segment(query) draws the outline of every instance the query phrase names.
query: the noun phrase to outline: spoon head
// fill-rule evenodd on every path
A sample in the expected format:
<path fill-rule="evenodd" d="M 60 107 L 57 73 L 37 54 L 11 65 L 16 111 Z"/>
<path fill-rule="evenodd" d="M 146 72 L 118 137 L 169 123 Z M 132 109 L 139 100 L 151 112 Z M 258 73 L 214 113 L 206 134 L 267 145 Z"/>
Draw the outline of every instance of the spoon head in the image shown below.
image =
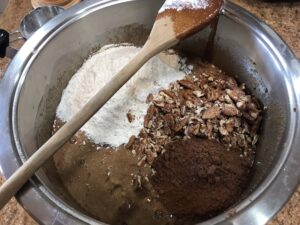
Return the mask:
<path fill-rule="evenodd" d="M 158 19 L 165 17 L 169 17 L 173 22 L 173 28 L 177 38 L 179 39 L 183 39 L 191 35 L 207 26 L 212 20 L 218 16 L 220 11 L 223 4 L 223 0 L 199 0 L 181 1 L 167 0 L 161 9 L 158 15 Z M 197 6 L 197 2 L 200 4 Z M 201 3 L 202 1 L 202 7 Z"/>

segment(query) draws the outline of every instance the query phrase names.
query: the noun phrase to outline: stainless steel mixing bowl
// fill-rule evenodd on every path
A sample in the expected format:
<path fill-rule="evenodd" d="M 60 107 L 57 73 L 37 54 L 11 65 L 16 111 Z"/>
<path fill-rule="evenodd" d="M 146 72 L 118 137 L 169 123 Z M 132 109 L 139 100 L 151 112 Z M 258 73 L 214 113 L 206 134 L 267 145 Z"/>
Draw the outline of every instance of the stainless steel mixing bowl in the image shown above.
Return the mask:
<path fill-rule="evenodd" d="M 33 10 L 26 15 L 22 20 L 19 27 L 19 31 L 23 38 L 25 39 L 29 39 L 33 34 L 33 33 L 46 23 L 59 14 L 64 11 L 64 8 L 57 6 L 45 6 L 43 7 L 39 7 Z"/>
<path fill-rule="evenodd" d="M 149 31 L 157 12 L 163 1 L 137 0 L 106 0 L 104 1 L 86 1 L 56 17 L 32 36 L 20 50 L 8 68 L 0 85 L 0 157 L 1 171 L 8 178 L 50 135 L 56 107 L 59 103 L 62 91 L 75 70 L 79 68 L 83 61 L 89 54 L 105 44 L 115 42 L 132 42 L 136 44 L 142 44 Z M 287 46 L 271 28 L 241 8 L 231 3 L 227 2 L 221 15 L 213 47 L 211 49 L 212 62 L 227 72 L 236 76 L 241 82 L 245 82 L 251 91 L 268 107 L 263 124 L 252 181 L 240 202 L 227 211 L 203 224 L 235 224 L 252 225 L 265 224 L 285 203 L 299 184 L 300 144 L 299 110 L 300 92 L 300 64 Z M 84 213 L 63 189 L 56 174 L 51 159 L 16 196 L 27 211 L 43 224 L 103 224 Z M 210 33 L 210 27 L 180 44 L 180 48 L 202 56 Z"/>

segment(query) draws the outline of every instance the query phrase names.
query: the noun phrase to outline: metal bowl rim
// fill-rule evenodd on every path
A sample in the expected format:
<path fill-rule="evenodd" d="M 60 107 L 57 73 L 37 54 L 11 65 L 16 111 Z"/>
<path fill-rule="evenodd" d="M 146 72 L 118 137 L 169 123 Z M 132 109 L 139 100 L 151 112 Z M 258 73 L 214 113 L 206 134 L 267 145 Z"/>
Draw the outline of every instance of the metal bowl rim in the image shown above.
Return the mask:
<path fill-rule="evenodd" d="M 26 159 L 22 150 L 17 132 L 17 127 L 18 121 L 16 121 L 18 100 L 22 85 L 26 78 L 26 75 L 32 63 L 39 53 L 48 42 L 63 29 L 91 12 L 116 4 L 127 2 L 126 0 L 110 1 L 108 0 L 96 3 L 89 3 L 85 2 L 66 11 L 63 16 L 59 16 L 41 29 L 29 39 L 19 52 L 8 68 L 4 78 L 0 85 L 0 93 L 2 92 L 4 84 L 10 81 L 9 74 L 17 74 L 13 82 L 18 85 L 11 86 L 9 92 L 11 101 L 7 101 L 11 107 L 6 115 L 12 115 L 13 121 L 8 121 L 11 133 L 14 140 L 10 140 L 11 149 L 17 149 L 18 153 L 15 151 L 15 156 L 18 160 L 18 166 Z M 267 191 L 271 184 L 276 182 L 283 167 L 291 156 L 296 154 L 296 148 L 292 149 L 291 146 L 296 144 L 291 141 L 298 142 L 300 136 L 299 125 L 295 123 L 289 128 L 289 133 L 292 134 L 289 139 L 289 146 L 279 159 L 281 163 L 276 166 L 261 185 L 247 198 L 235 207 L 234 210 L 237 213 L 247 210 L 257 198 L 262 196 Z M 268 35 L 268 39 L 271 39 L 272 43 L 271 49 L 274 50 L 279 61 L 285 63 L 286 59 L 283 58 L 279 51 L 278 46 L 282 45 L 287 46 L 281 38 L 265 24 L 243 9 L 232 3 L 226 2 L 224 9 L 224 14 L 228 13 L 236 16 L 232 19 L 234 19 L 241 23 L 241 22 L 250 27 L 249 21 L 259 27 L 259 31 L 264 35 Z M 39 190 L 40 194 L 47 198 L 69 214 L 83 221 L 96 223 L 96 221 L 71 208 L 71 209 L 59 200 L 56 199 L 55 195 L 44 187 L 37 188 L 37 182 L 32 180 L 33 188 Z M 298 60 L 297 63 L 283 68 L 287 74 L 294 75 L 289 78 L 293 79 L 297 71 L 300 71 L 300 66 Z M 202 224 L 210 223 L 209 224 L 221 222 L 228 217 L 228 211 Z M 290 87 L 293 92 L 292 102 L 296 107 L 299 103 L 299 94 Z M 293 121 L 299 119 L 299 112 L 292 113 Z M 292 193 L 292 191 L 284 195 L 284 203 Z M 300 174 L 295 174 L 298 181 L 291 190 L 295 189 L 299 181 Z M 295 60 L 296 58 L 292 52 L 288 47 L 288 51 Z M 269 217 L 273 216 L 278 209 L 274 209 L 274 212 Z M 8 177 L 13 171 L 4 174 Z M 21 199 L 21 203 L 26 202 Z M 296 165 L 300 166 L 300 162 Z M 5 173 L 4 168 L 2 169 Z"/>

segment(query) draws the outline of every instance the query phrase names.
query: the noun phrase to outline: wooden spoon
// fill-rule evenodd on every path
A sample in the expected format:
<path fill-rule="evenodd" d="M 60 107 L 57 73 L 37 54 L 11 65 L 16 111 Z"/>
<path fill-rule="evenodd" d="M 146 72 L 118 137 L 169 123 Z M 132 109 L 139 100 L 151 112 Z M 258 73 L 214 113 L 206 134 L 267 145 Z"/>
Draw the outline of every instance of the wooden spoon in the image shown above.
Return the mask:
<path fill-rule="evenodd" d="M 149 59 L 155 55 L 175 45 L 181 40 L 189 36 L 203 28 L 213 20 L 218 15 L 222 5 L 222 0 L 206 0 L 210 4 L 205 8 L 198 8 L 196 9 L 186 8 L 179 10 L 172 8 L 165 8 L 174 2 L 171 0 L 167 0 L 157 17 L 152 30 L 148 39 L 144 46 L 128 65 L 127 65 L 116 75 L 112 78 L 110 82 L 99 91 L 81 110 L 30 157 L 4 184 L 0 188 L 0 209 L 7 203 L 36 171 L 67 141 L 107 102 Z M 186 4 L 187 0 L 182 0 L 182 4 Z"/>

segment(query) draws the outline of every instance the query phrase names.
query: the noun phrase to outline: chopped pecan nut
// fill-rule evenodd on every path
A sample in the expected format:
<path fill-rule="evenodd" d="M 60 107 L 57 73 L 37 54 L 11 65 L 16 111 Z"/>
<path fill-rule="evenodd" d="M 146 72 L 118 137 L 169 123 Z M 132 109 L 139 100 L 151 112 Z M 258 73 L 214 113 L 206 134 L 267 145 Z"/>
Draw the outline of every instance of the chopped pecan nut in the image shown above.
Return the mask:
<path fill-rule="evenodd" d="M 259 114 L 259 112 L 253 111 L 251 113 L 250 111 L 250 116 L 254 118 L 254 119 L 258 119 L 257 118 Z"/>
<path fill-rule="evenodd" d="M 171 98 L 175 99 L 176 98 L 176 94 L 173 92 L 169 90 L 163 90 L 160 92 L 164 92 L 163 93 Z"/>
<path fill-rule="evenodd" d="M 186 125 L 188 121 L 188 119 L 186 118 L 182 118 L 184 119 L 181 119 L 175 123 L 175 125 L 173 129 L 176 133 L 177 132 L 183 129 Z"/>
<path fill-rule="evenodd" d="M 197 124 L 195 125 L 191 125 L 187 127 L 186 128 L 184 132 L 185 136 L 190 136 L 188 137 L 192 136 L 195 136 L 199 134 L 200 126 L 201 125 Z"/>
<path fill-rule="evenodd" d="M 221 112 L 220 108 L 217 106 L 213 106 L 213 107 L 206 109 L 203 113 L 202 118 L 205 119 L 213 119 L 219 116 L 220 116 Z"/>
<path fill-rule="evenodd" d="M 155 116 L 157 112 L 155 108 L 156 107 L 152 105 L 148 108 L 146 116 L 144 118 L 144 127 L 149 128 L 150 126 L 150 121 L 152 122 L 153 117 Z"/>
<path fill-rule="evenodd" d="M 253 138 L 252 145 L 255 145 L 258 141 L 258 135 L 255 135 Z"/>
<path fill-rule="evenodd" d="M 166 113 L 170 113 L 172 110 L 172 108 L 173 110 L 175 106 L 172 104 L 167 104 L 169 103 L 165 104 L 165 105 L 166 106 L 162 107 L 162 111 Z"/>
<path fill-rule="evenodd" d="M 125 148 L 130 149 L 134 143 L 134 142 L 136 138 L 134 135 L 132 135 L 129 140 L 127 144 L 126 143 Z"/>
<path fill-rule="evenodd" d="M 243 116 L 248 122 L 251 121 L 249 122 L 253 121 L 251 122 L 255 121 L 255 117 L 254 119 L 251 115 L 248 114 L 250 113 L 244 112 L 243 111 Z"/>
<path fill-rule="evenodd" d="M 227 131 L 231 133 L 234 129 L 234 121 L 232 120 L 228 120 L 227 122 L 226 120 L 225 126 Z"/>
<path fill-rule="evenodd" d="M 204 66 L 198 74 L 195 70 L 193 75 L 187 76 L 182 80 L 172 83 L 168 89 L 161 90 L 156 94 L 147 96 L 147 102 L 149 106 L 147 113 L 144 119 L 144 127 L 137 138 L 132 137 L 126 146 L 138 159 L 138 165 L 143 166 L 146 164 L 151 165 L 157 156 L 164 153 L 166 151 L 164 147 L 172 141 L 189 139 L 193 136 L 215 139 L 225 144 L 228 149 L 235 148 L 241 148 L 241 154 L 243 158 L 251 160 L 256 143 L 258 139 L 257 132 L 261 122 L 261 108 L 255 98 L 250 95 L 246 95 L 244 86 L 238 86 L 236 82 L 233 78 L 229 78 L 215 67 L 215 71 L 211 71 L 210 66 L 206 67 Z"/>
<path fill-rule="evenodd" d="M 186 106 L 184 105 L 180 108 L 180 112 L 182 116 L 185 116 L 186 112 Z"/>
<path fill-rule="evenodd" d="M 245 102 L 240 101 L 236 103 L 237 108 L 243 110 L 247 107 L 246 106 Z"/>
<path fill-rule="evenodd" d="M 226 89 L 226 92 L 230 97 L 232 99 L 236 102 L 239 102 L 237 101 L 241 100 L 242 97 L 245 96 L 245 93 L 242 91 L 238 89 L 230 90 L 231 89 Z"/>
<path fill-rule="evenodd" d="M 185 80 L 181 80 L 177 81 L 181 86 L 188 89 L 195 90 L 197 88 L 191 81 Z"/>
<path fill-rule="evenodd" d="M 205 94 L 199 90 L 195 90 L 197 91 L 193 91 L 193 94 L 198 98 L 203 97 Z"/>
<path fill-rule="evenodd" d="M 151 120 L 157 113 L 157 111 L 154 105 L 150 105 L 150 106 L 147 111 L 147 117 L 148 115 Z"/>
<path fill-rule="evenodd" d="M 195 103 L 194 105 L 191 101 L 186 101 L 186 106 L 190 109 L 194 108 L 195 107 Z"/>
<path fill-rule="evenodd" d="M 127 118 L 130 123 L 132 123 L 135 119 L 135 115 L 132 114 L 131 109 L 127 114 Z"/>
<path fill-rule="evenodd" d="M 165 105 L 165 103 L 161 101 L 157 101 L 153 100 L 153 104 L 158 107 L 161 108 L 163 108 Z"/>
<path fill-rule="evenodd" d="M 138 167 L 141 167 L 145 165 L 147 157 L 145 154 L 139 161 L 137 164 Z"/>
<path fill-rule="evenodd" d="M 164 119 L 165 124 L 171 129 L 173 129 L 175 125 L 175 121 L 172 115 L 173 114 L 168 113 L 170 114 L 167 114 L 163 117 Z"/>
<path fill-rule="evenodd" d="M 228 87 L 226 88 L 235 89 L 238 87 L 237 83 L 234 78 L 229 77 L 226 81 L 226 85 Z"/>
<path fill-rule="evenodd" d="M 210 101 L 214 101 L 220 98 L 221 94 L 220 90 L 214 89 L 212 89 L 208 94 L 208 100 Z"/>
<path fill-rule="evenodd" d="M 187 100 L 194 101 L 196 99 L 194 95 L 193 96 L 193 91 L 189 90 L 184 90 L 186 91 L 182 92 L 182 97 Z"/>
<path fill-rule="evenodd" d="M 146 102 L 147 104 L 151 103 L 153 99 L 154 99 L 153 94 L 150 93 L 147 97 Z"/>
<path fill-rule="evenodd" d="M 228 135 L 230 133 L 223 127 L 219 127 L 219 132 L 224 136 Z"/>
<path fill-rule="evenodd" d="M 227 116 L 235 116 L 239 114 L 239 110 L 233 105 L 229 104 L 223 104 L 222 107 L 222 113 Z"/>
<path fill-rule="evenodd" d="M 262 121 L 262 116 L 259 116 L 255 121 L 251 127 L 250 130 L 252 134 L 255 134 L 258 130 Z"/>

